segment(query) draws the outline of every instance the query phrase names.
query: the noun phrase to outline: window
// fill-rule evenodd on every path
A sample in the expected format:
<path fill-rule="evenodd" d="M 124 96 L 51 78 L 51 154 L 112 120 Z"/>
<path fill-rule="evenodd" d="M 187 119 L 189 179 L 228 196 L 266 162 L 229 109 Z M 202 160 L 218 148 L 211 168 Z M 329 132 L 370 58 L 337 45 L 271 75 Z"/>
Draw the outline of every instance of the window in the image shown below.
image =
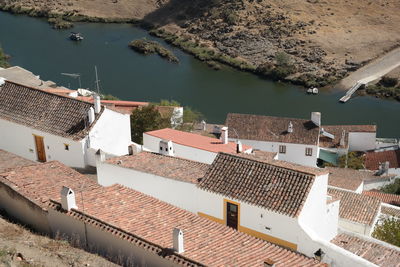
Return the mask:
<path fill-rule="evenodd" d="M 312 148 L 306 148 L 305 151 L 305 155 L 308 156 L 312 156 Z"/>
<path fill-rule="evenodd" d="M 279 153 L 284 154 L 286 153 L 286 146 L 284 145 L 279 145 Z"/>
<path fill-rule="evenodd" d="M 69 151 L 69 144 L 64 144 L 64 149 L 68 151 Z"/>

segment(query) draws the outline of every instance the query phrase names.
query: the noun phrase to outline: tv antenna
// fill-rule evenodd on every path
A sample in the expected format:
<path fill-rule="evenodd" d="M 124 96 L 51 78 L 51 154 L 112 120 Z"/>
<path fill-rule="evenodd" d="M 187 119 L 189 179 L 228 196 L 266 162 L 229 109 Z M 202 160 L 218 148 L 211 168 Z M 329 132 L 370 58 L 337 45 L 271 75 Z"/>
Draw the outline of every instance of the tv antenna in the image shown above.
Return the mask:
<path fill-rule="evenodd" d="M 100 95 L 100 90 L 99 86 L 100 88 L 99 84 L 100 80 L 98 78 L 97 67 L 95 64 L 95 71 L 96 79 L 95 81 L 97 93 L 98 94 Z"/>
<path fill-rule="evenodd" d="M 79 88 L 82 88 L 81 83 L 80 75 L 81 76 L 79 73 L 62 73 L 60 74 L 66 76 L 76 79 L 77 77 L 79 84 Z"/>

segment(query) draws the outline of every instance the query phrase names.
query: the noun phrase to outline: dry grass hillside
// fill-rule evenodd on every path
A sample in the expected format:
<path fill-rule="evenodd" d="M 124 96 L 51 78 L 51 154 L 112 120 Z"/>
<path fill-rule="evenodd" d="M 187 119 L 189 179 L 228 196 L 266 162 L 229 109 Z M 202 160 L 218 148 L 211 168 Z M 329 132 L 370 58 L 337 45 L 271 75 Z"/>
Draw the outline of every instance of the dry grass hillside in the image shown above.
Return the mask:
<path fill-rule="evenodd" d="M 396 0 L 232 0 L 107 0 L 0 0 L 0 5 L 5 9 L 15 8 L 24 9 L 45 9 L 52 12 L 63 13 L 69 12 L 68 15 L 85 15 L 90 17 L 136 19 L 142 19 L 196 44 L 232 58 L 246 61 L 250 67 L 245 68 L 278 79 L 285 78 L 305 85 L 332 83 L 374 58 L 400 45 L 400 1 Z M 175 40 L 174 44 L 181 46 L 179 41 Z"/>

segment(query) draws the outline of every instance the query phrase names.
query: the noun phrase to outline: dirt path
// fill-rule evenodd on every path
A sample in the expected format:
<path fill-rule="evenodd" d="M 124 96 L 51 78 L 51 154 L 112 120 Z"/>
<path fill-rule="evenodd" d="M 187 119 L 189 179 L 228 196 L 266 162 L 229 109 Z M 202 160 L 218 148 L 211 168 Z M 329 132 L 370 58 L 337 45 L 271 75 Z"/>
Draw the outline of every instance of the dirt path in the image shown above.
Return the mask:
<path fill-rule="evenodd" d="M 347 90 L 353 86 L 356 82 L 361 81 L 365 83 L 368 83 L 372 81 L 376 80 L 390 72 L 396 68 L 400 66 L 400 48 L 398 48 L 369 63 L 365 66 L 356 71 L 341 81 L 340 88 Z"/>
<path fill-rule="evenodd" d="M 104 267 L 108 266 L 115 267 L 119 266 L 108 261 L 101 257 L 70 246 L 66 241 L 57 241 L 31 232 L 18 225 L 11 223 L 0 217 L 0 266 L 18 266 L 51 267 L 58 266 L 56 267 L 87 266 L 95 266 Z"/>

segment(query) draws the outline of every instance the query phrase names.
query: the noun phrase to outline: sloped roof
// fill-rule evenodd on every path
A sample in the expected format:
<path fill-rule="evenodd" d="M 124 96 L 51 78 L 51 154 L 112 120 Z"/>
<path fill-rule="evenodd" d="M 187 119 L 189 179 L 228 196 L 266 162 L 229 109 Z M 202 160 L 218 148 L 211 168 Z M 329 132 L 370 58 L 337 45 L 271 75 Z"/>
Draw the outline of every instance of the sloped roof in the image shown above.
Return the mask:
<path fill-rule="evenodd" d="M 199 178 L 203 178 L 210 165 L 176 157 L 166 156 L 149 152 L 142 152 L 135 155 L 129 155 L 111 158 L 106 160 L 107 163 L 148 173 L 160 176 L 178 180 L 193 183 L 197 183 Z"/>
<path fill-rule="evenodd" d="M 331 242 L 336 245 L 345 249 L 352 253 L 365 259 L 379 266 L 389 266 L 396 267 L 400 266 L 400 249 L 395 248 L 394 246 L 386 245 L 382 242 L 365 239 L 361 237 L 344 233 L 341 233 L 334 238 Z"/>
<path fill-rule="evenodd" d="M 319 127 L 314 124 L 311 120 L 293 118 L 277 117 L 257 115 L 229 113 L 225 123 L 229 128 L 233 128 L 236 132 L 240 139 L 263 141 L 289 143 L 294 143 L 310 145 L 318 145 Z M 293 126 L 293 132 L 289 133 L 287 132 L 290 121 Z"/>
<path fill-rule="evenodd" d="M 276 266 L 305 266 L 324 265 L 308 257 L 237 231 L 223 225 L 201 217 L 129 188 L 119 185 L 114 185 L 83 192 L 82 197 L 84 201 L 85 209 L 84 213 L 110 225 L 105 230 L 118 235 L 119 230 L 132 234 L 151 244 L 155 244 L 163 248 L 173 248 L 172 232 L 175 227 L 182 230 L 184 234 L 184 252 L 180 254 L 170 253 L 167 258 L 175 262 L 181 257 L 194 261 L 191 266 L 203 265 L 208 266 L 264 266 L 264 261 L 268 259 L 276 262 Z M 66 213 L 75 217 L 76 213 L 72 212 Z M 124 234 L 120 238 L 128 239 Z M 180 258 L 181 264 L 186 263 Z"/>
<path fill-rule="evenodd" d="M 232 153 L 236 153 L 236 144 L 233 142 L 228 142 L 227 144 L 223 144 L 219 139 L 209 137 L 187 132 L 175 130 L 170 128 L 166 128 L 164 129 L 146 132 L 144 133 L 161 139 L 172 141 L 174 143 L 186 146 L 217 153 L 220 152 Z M 243 145 L 243 151 L 250 149 L 250 146 Z"/>
<path fill-rule="evenodd" d="M 399 168 L 400 166 L 400 149 L 396 150 L 392 150 L 377 152 L 368 152 L 366 153 L 365 164 L 366 168 L 370 170 L 378 170 L 379 168 L 379 164 L 388 161 L 389 163 L 389 168 Z"/>
<path fill-rule="evenodd" d="M 377 129 L 376 125 L 324 125 L 320 128 L 322 128 L 327 132 L 334 135 L 333 139 L 327 137 L 321 134 L 319 139 L 319 143 L 320 147 L 331 148 L 347 148 L 349 140 L 349 133 L 374 133 Z M 342 146 L 340 143 L 342 137 L 342 133 L 344 133 L 344 143 Z"/>
<path fill-rule="evenodd" d="M 27 166 L 41 164 L 38 162 L 32 161 L 21 157 L 9 152 L 0 149 L 0 173 L 2 173 L 8 171 L 17 167 Z"/>
<path fill-rule="evenodd" d="M 328 188 L 328 194 L 340 199 L 339 212 L 339 218 L 345 219 L 359 223 L 368 225 L 372 225 L 379 211 L 381 202 L 376 198 L 343 190 L 338 189 Z"/>
<path fill-rule="evenodd" d="M 0 174 L 0 181 L 10 186 L 10 187 L 38 205 L 43 208 L 47 208 L 50 199 L 60 201 L 60 193 L 62 186 L 67 186 L 73 189 L 76 194 L 82 191 L 100 187 L 96 182 L 57 161 L 52 161 L 37 165 L 27 166 L 12 169 L 11 171 Z M 77 202 L 78 204 L 80 200 L 78 197 Z"/>
<path fill-rule="evenodd" d="M 88 112 L 92 104 L 56 94 L 49 93 L 42 90 L 32 88 L 7 81 L 4 85 L 0 87 L 0 118 L 22 125 L 52 134 L 68 138 L 76 139 L 80 139 L 84 137 L 85 131 L 89 126 L 87 126 L 88 118 Z M 97 118 L 100 115 L 96 114 Z"/>
<path fill-rule="evenodd" d="M 359 188 L 363 181 L 374 180 L 378 180 L 383 178 L 387 178 L 387 176 L 375 176 L 373 171 L 357 170 L 346 168 L 326 167 L 325 169 L 329 171 L 328 184 L 332 186 L 353 191 Z"/>
<path fill-rule="evenodd" d="M 300 214 L 302 208 L 315 179 L 315 175 L 294 170 L 251 159 L 223 153 L 219 153 L 204 177 L 199 184 L 199 188 L 252 204 L 263 207 L 269 210 L 289 216 L 296 217 Z"/>
<path fill-rule="evenodd" d="M 363 191 L 363 194 L 369 196 L 377 198 L 381 201 L 385 203 L 393 205 L 400 206 L 400 195 L 385 193 L 376 190 L 373 190 L 369 191 Z"/>
<path fill-rule="evenodd" d="M 384 206 L 382 204 L 381 209 L 381 213 L 385 215 L 392 216 L 396 217 L 400 219 L 400 208 Z"/>

